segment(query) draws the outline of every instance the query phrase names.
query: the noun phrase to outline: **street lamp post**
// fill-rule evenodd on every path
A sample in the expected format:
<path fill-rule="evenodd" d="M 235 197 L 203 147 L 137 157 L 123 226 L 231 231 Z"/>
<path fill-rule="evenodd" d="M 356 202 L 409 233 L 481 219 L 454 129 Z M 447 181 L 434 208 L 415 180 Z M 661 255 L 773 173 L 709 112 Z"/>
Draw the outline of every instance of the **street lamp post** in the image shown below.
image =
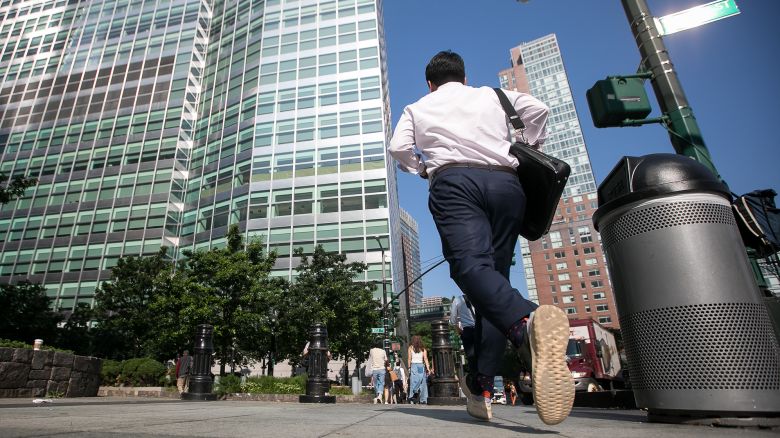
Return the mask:
<path fill-rule="evenodd" d="M 383 347 L 388 355 L 389 353 L 388 345 L 387 328 L 387 304 L 386 281 L 385 258 L 385 249 L 383 245 L 379 236 L 372 236 L 377 242 L 380 248 L 381 252 L 382 266 L 381 264 L 382 274 L 382 301 L 383 305 L 382 310 L 383 343 Z"/>

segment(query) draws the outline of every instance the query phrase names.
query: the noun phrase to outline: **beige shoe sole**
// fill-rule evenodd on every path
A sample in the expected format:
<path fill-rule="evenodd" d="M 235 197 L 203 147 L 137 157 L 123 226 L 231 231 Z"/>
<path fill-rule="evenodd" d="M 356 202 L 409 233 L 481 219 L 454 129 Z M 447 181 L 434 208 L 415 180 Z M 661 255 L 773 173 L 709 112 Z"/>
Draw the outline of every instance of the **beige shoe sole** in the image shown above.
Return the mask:
<path fill-rule="evenodd" d="M 486 403 L 484 398 L 480 396 L 468 395 L 467 402 L 467 413 L 473 417 L 481 421 L 490 421 L 492 418 L 492 408 L 491 403 Z"/>
<path fill-rule="evenodd" d="M 531 328 L 529 332 L 533 360 L 532 373 L 533 395 L 538 415 L 545 424 L 552 425 L 558 424 L 567 418 L 572 408 L 575 392 L 574 381 L 568 368 L 565 355 L 569 337 L 569 322 L 564 312 L 555 306 L 547 305 L 541 305 L 532 315 L 532 319 L 529 323 Z"/>

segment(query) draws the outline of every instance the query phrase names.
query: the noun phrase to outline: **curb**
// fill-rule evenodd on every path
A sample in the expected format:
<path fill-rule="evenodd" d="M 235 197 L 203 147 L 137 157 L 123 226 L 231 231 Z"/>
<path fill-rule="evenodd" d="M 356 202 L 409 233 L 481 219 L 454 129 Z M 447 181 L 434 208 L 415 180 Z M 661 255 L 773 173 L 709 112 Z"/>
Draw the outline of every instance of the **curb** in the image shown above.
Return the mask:
<path fill-rule="evenodd" d="M 101 386 L 98 391 L 97 397 L 129 397 L 152 398 L 180 399 L 180 394 L 176 391 L 167 390 L 163 387 L 119 387 Z M 243 401 L 260 401 L 271 402 L 298 403 L 300 394 L 262 394 L 240 393 L 232 393 L 219 397 L 220 400 Z M 374 398 L 369 395 L 335 395 L 337 403 L 363 403 L 370 404 Z"/>

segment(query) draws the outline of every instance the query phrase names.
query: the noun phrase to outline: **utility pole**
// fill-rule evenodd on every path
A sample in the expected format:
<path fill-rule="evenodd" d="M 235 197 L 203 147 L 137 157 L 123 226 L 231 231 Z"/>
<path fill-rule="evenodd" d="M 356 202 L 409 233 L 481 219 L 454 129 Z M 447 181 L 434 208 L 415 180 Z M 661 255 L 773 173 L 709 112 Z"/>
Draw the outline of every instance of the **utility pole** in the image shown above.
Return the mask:
<path fill-rule="evenodd" d="M 651 73 L 651 82 L 662 113 L 668 117 L 671 142 L 676 152 L 693 158 L 707 167 L 721 179 L 714 165 L 699 128 L 676 73 L 666 48 L 645 0 L 621 0 L 641 57 L 640 69 Z"/>
<path fill-rule="evenodd" d="M 405 336 L 407 346 L 410 341 L 411 327 L 409 326 L 410 322 L 410 295 L 408 292 L 405 296 L 405 329 L 400 330 Z M 407 262 L 406 251 L 402 251 L 402 255 L 404 271 L 404 283 L 408 286 L 410 284 L 408 276 L 408 271 Z M 407 236 L 401 236 L 402 247 L 406 248 L 405 247 Z M 393 298 L 394 301 L 397 298 Z"/>
<path fill-rule="evenodd" d="M 678 154 L 689 156 L 707 167 L 722 181 L 705 144 L 702 135 L 676 73 L 658 28 L 645 0 L 622 0 L 622 4 L 641 56 L 640 68 L 649 73 L 654 92 L 662 112 L 669 122 L 671 143 Z M 758 258 L 754 249 L 747 248 L 748 257 L 754 272 L 756 280 L 762 290 L 766 290 L 768 286 L 758 263 Z"/>
<path fill-rule="evenodd" d="M 388 328 L 387 307 L 386 276 L 385 263 L 385 249 L 378 235 L 373 237 L 377 242 L 380 248 L 381 252 L 382 263 L 381 267 L 382 271 L 382 300 L 383 304 L 382 311 L 383 343 L 383 347 L 386 353 L 389 357 L 388 333 L 387 335 Z"/>

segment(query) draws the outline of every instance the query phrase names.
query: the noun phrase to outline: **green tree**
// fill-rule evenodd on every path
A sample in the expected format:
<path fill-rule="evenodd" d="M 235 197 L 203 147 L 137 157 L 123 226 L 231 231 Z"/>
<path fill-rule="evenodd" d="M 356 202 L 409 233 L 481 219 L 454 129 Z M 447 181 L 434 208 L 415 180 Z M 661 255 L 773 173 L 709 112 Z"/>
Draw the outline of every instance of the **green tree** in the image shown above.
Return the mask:
<path fill-rule="evenodd" d="M 27 188 L 34 186 L 38 182 L 36 178 L 30 178 L 22 176 L 18 176 L 8 179 L 5 173 L 0 173 L 0 206 L 8 203 L 22 196 Z"/>
<path fill-rule="evenodd" d="M 411 330 L 411 335 L 414 336 L 415 335 L 420 336 L 425 347 L 429 352 L 432 345 L 432 330 L 430 322 L 419 322 L 413 324 Z M 430 355 L 429 358 L 430 361 Z"/>
<path fill-rule="evenodd" d="M 61 320 L 61 315 L 51 310 L 51 298 L 46 295 L 46 290 L 42 285 L 25 281 L 15 284 L 0 284 L 0 338 L 22 341 L 32 344 L 35 338 L 40 338 L 45 342 L 53 344 L 56 338 L 57 325 Z"/>
<path fill-rule="evenodd" d="M 182 269 L 189 285 L 189 292 L 199 305 L 186 307 L 185 311 L 200 315 L 203 323 L 214 325 L 214 338 L 215 358 L 220 362 L 220 373 L 225 374 L 226 364 L 244 364 L 264 358 L 272 346 L 271 328 L 277 317 L 273 312 L 278 312 L 280 299 L 286 286 L 286 280 L 269 276 L 276 259 L 275 254 L 264 254 L 262 242 L 250 242 L 245 248 L 237 225 L 232 225 L 228 230 L 226 247 L 196 252 L 185 251 L 186 261 Z"/>
<path fill-rule="evenodd" d="M 281 341 L 280 354 L 294 363 L 298 363 L 303 346 L 309 339 L 309 330 L 313 322 L 321 322 L 327 325 L 329 348 L 334 357 L 342 357 L 346 362 L 353 358 L 359 361 L 364 358 L 372 343 L 371 328 L 379 322 L 379 304 L 373 297 L 374 284 L 356 280 L 366 271 L 367 266 L 360 262 L 347 262 L 344 254 L 326 252 L 319 244 L 310 259 L 300 248 L 294 252 L 295 257 L 300 257 L 300 263 L 296 269 L 297 274 L 286 298 L 285 306 L 280 316 L 285 321 L 279 336 Z"/>
<path fill-rule="evenodd" d="M 94 355 L 93 346 L 94 331 L 90 327 L 90 322 L 95 318 L 95 313 L 89 304 L 85 303 L 78 303 L 66 321 L 62 328 L 58 329 L 56 346 L 60 348 L 71 350 L 80 355 Z"/>
<path fill-rule="evenodd" d="M 98 322 L 95 348 L 97 353 L 106 358 L 119 359 L 142 357 L 149 353 L 150 344 L 158 334 L 159 316 L 152 305 L 160 295 L 170 295 L 172 283 L 171 279 L 172 263 L 166 256 L 166 249 L 162 248 L 156 255 L 145 257 L 122 257 L 112 271 L 110 280 L 102 283 L 96 291 L 95 298 L 96 302 L 95 313 Z"/>

